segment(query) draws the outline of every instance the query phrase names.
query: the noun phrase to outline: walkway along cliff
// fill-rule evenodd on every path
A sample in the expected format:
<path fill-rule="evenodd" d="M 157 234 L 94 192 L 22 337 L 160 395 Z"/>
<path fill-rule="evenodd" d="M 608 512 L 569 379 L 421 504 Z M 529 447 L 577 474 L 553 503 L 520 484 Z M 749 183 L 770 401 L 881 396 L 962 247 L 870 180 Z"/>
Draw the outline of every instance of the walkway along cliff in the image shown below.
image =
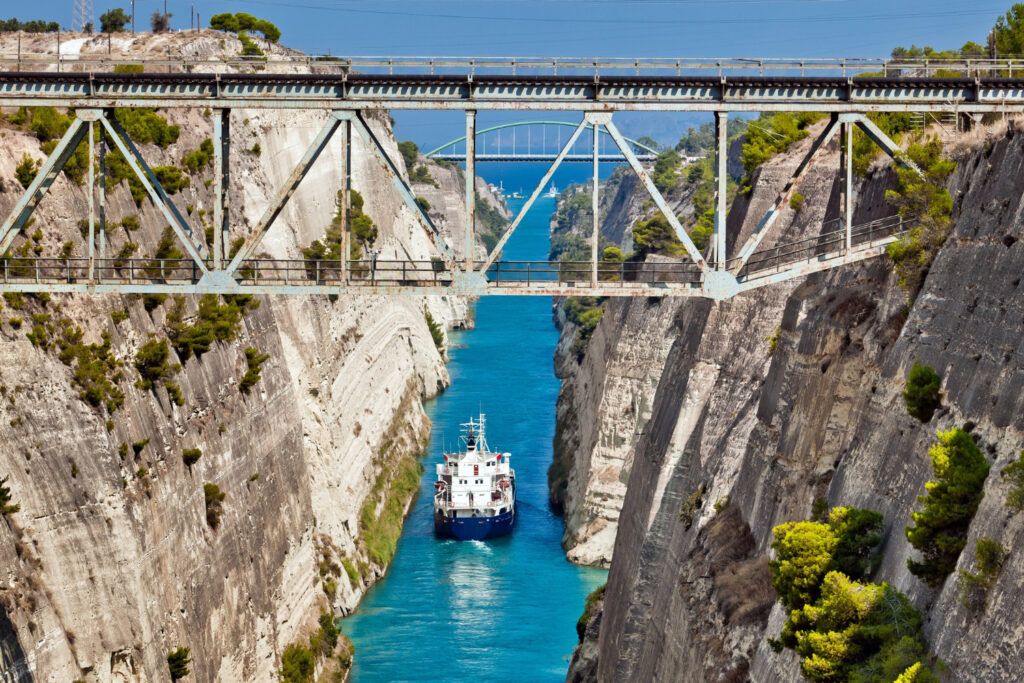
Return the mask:
<path fill-rule="evenodd" d="M 1024 125 L 1013 121 L 984 128 L 946 146 L 957 167 L 945 182 L 954 200 L 951 231 L 915 294 L 900 288 L 890 260 L 879 259 L 738 297 L 730 302 L 606 301 L 597 324 L 573 350 L 581 325 L 566 324 L 559 363 L 566 378 L 559 406 L 558 471 L 563 471 L 567 550 L 578 561 L 612 564 L 607 588 L 589 603 L 568 680 L 767 681 L 800 679 L 800 659 L 790 650 L 773 650 L 787 615 L 773 589 L 769 565 L 773 526 L 818 515 L 830 506 L 866 507 L 885 515 L 880 565 L 870 578 L 904 592 L 924 615 L 923 634 L 949 680 L 1017 681 L 1024 642 L 1016 597 L 1024 585 L 1024 556 L 1019 552 L 1024 517 L 1007 503 L 1012 479 L 999 473 L 1020 458 L 1024 441 L 1024 352 L 1020 340 L 1024 310 L 1022 220 Z M 963 599 L 963 580 L 955 571 L 933 590 L 908 571 L 907 559 L 921 559 L 904 536 L 926 481 L 936 478 L 927 454 L 939 431 L 957 427 L 969 430 L 991 467 L 955 569 L 977 572 L 976 541 L 991 538 L 1005 553 L 980 604 Z M 808 201 L 791 203 L 776 234 L 788 240 L 815 234 L 838 210 L 837 165 L 824 158 L 799 189 Z M 749 195 L 738 194 L 729 216 L 730 235 L 746 235 L 771 201 L 808 143 L 804 140 L 759 167 Z M 909 415 L 901 393 L 914 363 L 928 364 L 941 376 L 941 406 L 925 423 Z M 892 168 L 876 163 L 859 182 L 856 224 L 893 213 L 884 193 L 898 185 Z M 619 205 L 609 215 L 629 212 Z"/>
<path fill-rule="evenodd" d="M 272 680 L 287 646 L 316 650 L 318 673 L 345 668 L 348 651 L 330 646 L 333 615 L 348 613 L 389 564 L 414 487 L 407 486 L 431 428 L 420 404 L 447 386 L 444 328 L 467 324 L 467 301 L 457 298 L 225 298 L 6 296 L 0 316 L 0 476 L 4 481 L 4 514 L 0 526 L 0 678 L 6 680 L 165 680 L 169 652 L 187 646 L 196 680 Z M 182 212 L 212 231 L 209 113 L 199 110 L 135 113 L 124 121 Z M 243 139 L 232 162 L 231 210 L 253 225 L 322 122 L 315 113 L 260 112 L 232 121 L 233 134 Z M 427 260 L 437 255 L 371 155 L 357 143 L 353 151 L 353 188 L 360 193 L 364 248 Z M 339 178 L 339 148 L 329 148 L 300 187 L 262 249 L 280 258 L 330 243 Z M 57 110 L 5 111 L 0 126 L 0 210 L 7 212 L 65 117 Z M 173 242 L 159 240 L 166 221 L 131 183 L 112 177 L 106 196 L 110 254 L 133 255 L 142 243 L 165 251 L 137 256 L 172 258 Z M 77 179 L 66 174 L 37 210 L 34 224 L 12 248 L 38 254 L 74 253 L 87 203 Z M 164 54 L 168 49 L 213 57 L 239 53 L 240 41 L 217 31 L 113 37 L 113 48 L 129 55 Z M 463 226 L 461 173 L 422 160 L 417 184 L 450 226 Z M 73 36 L 63 48 L 105 52 L 108 37 Z M 387 115 L 370 122 L 398 159 Z M 448 237 L 461 250 L 458 229 Z"/>

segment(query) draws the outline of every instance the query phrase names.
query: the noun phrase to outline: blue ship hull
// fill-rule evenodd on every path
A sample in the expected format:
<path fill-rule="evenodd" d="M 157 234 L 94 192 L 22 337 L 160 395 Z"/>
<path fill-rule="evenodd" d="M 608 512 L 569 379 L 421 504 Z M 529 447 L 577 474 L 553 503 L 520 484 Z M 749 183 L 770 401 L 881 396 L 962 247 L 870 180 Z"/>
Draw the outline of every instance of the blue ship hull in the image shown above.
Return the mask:
<path fill-rule="evenodd" d="M 483 540 L 507 535 L 513 530 L 515 523 L 515 506 L 510 511 L 491 517 L 447 517 L 436 511 L 434 515 L 434 521 L 435 533 L 440 536 L 461 540 Z"/>

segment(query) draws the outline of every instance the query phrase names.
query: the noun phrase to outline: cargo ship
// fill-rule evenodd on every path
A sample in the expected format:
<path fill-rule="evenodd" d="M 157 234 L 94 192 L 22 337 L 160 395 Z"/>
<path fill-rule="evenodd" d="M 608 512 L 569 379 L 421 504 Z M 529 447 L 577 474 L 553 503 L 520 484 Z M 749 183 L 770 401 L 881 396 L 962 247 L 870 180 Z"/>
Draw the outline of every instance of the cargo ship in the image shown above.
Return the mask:
<path fill-rule="evenodd" d="M 434 526 L 436 535 L 459 540 L 483 540 L 509 534 L 514 528 L 516 516 L 515 472 L 510 463 L 511 454 L 506 452 L 494 452 L 489 449 L 486 439 L 486 416 L 481 413 L 477 419 L 461 425 L 460 434 L 461 452 L 443 453 L 443 463 L 436 463 L 436 474 L 434 502 Z"/>

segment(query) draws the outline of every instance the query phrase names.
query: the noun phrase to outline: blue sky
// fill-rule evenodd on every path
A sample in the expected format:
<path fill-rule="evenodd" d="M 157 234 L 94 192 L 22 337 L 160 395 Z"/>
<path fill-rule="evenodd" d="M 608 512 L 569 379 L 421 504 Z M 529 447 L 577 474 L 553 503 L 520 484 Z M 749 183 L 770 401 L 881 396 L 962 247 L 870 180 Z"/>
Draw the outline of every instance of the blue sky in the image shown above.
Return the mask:
<path fill-rule="evenodd" d="M 192 6 L 207 20 L 214 13 L 245 11 L 271 20 L 283 30 L 283 43 L 307 52 L 355 55 L 620 56 L 783 57 L 877 57 L 887 55 L 893 46 L 910 44 L 957 47 L 970 38 L 981 43 L 996 19 L 1012 2 L 945 0 L 548 0 L 230 0 L 166 0 L 174 28 L 187 28 Z M 451 117 L 399 114 L 399 135 L 414 138 L 423 145 L 442 142 L 463 126 Z M 0 9 L 0 15 L 55 20 L 70 26 L 73 0 L 34 0 L 31 13 Z M 136 0 L 136 11 L 141 29 L 153 11 L 163 7 L 163 0 Z M 130 0 L 94 0 L 96 15 L 112 7 L 130 7 Z M 641 126 L 630 126 L 628 116 L 623 126 L 627 134 L 642 135 Z M 698 120 L 693 117 L 677 117 L 680 128 Z M 499 115 L 493 115 L 481 125 L 505 119 Z"/>

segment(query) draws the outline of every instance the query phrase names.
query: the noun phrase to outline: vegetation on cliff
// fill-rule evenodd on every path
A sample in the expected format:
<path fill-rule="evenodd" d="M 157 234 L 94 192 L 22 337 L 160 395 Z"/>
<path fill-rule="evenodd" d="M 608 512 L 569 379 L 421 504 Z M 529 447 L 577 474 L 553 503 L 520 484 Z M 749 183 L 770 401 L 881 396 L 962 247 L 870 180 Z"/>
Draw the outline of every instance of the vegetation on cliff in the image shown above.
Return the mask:
<path fill-rule="evenodd" d="M 280 680 L 284 683 L 312 683 L 316 672 L 316 666 L 318 659 L 328 664 L 317 681 L 344 681 L 352 662 L 353 648 L 350 640 L 340 632 L 331 613 L 326 611 L 321 613 L 318 622 L 318 627 L 308 638 L 288 645 L 282 653 L 281 661 Z"/>
<path fill-rule="evenodd" d="M 190 672 L 189 666 L 191 662 L 190 655 L 190 649 L 186 647 L 179 647 L 169 652 L 166 658 L 169 670 L 170 677 L 172 681 L 179 680 L 187 676 Z"/>
<path fill-rule="evenodd" d="M 959 586 L 963 605 L 974 612 L 983 608 L 987 599 L 989 590 L 994 586 L 1007 556 L 1007 551 L 997 540 L 983 536 L 977 540 L 975 546 L 975 571 L 959 570 Z"/>
<path fill-rule="evenodd" d="M 887 683 L 902 675 L 919 682 L 937 680 L 925 664 L 927 649 L 922 632 L 922 617 L 905 596 L 885 583 L 877 584 L 866 581 L 878 566 L 883 518 L 877 512 L 855 508 L 838 507 L 832 509 L 825 520 L 790 522 L 775 527 L 772 547 L 776 555 L 770 564 L 773 585 L 789 613 L 778 641 L 771 641 L 774 649 L 791 648 L 801 655 L 801 671 L 810 681 Z"/>
<path fill-rule="evenodd" d="M 913 169 L 902 165 L 896 166 L 897 188 L 886 192 L 886 199 L 895 206 L 899 215 L 914 222 L 905 235 L 887 247 L 886 254 L 894 265 L 899 284 L 913 298 L 919 289 L 932 262 L 948 236 L 951 229 L 953 202 L 945 183 L 956 168 L 956 163 L 942 156 L 942 144 L 936 137 L 925 142 L 910 144 L 905 155 L 923 171 L 923 176 Z"/>
<path fill-rule="evenodd" d="M 912 366 L 907 378 L 904 390 L 902 394 L 908 413 L 923 423 L 929 422 L 941 403 L 940 393 L 941 377 L 929 366 L 916 362 Z"/>
<path fill-rule="evenodd" d="M 922 560 L 908 559 L 907 566 L 912 573 L 931 587 L 939 587 L 954 569 L 958 558 L 966 543 L 969 527 L 983 495 L 983 488 L 990 469 L 990 465 L 970 434 L 961 428 L 938 432 L 938 440 L 928 451 L 936 478 L 925 484 L 926 494 L 917 498 L 923 509 L 912 514 L 913 525 L 906 529 L 906 536 L 911 545 L 921 553 Z"/>
<path fill-rule="evenodd" d="M 1002 476 L 1010 483 L 1010 489 L 1006 498 L 1006 505 L 1015 511 L 1019 511 L 1024 510 L 1024 451 L 1022 451 L 1018 459 L 1003 469 Z"/>

